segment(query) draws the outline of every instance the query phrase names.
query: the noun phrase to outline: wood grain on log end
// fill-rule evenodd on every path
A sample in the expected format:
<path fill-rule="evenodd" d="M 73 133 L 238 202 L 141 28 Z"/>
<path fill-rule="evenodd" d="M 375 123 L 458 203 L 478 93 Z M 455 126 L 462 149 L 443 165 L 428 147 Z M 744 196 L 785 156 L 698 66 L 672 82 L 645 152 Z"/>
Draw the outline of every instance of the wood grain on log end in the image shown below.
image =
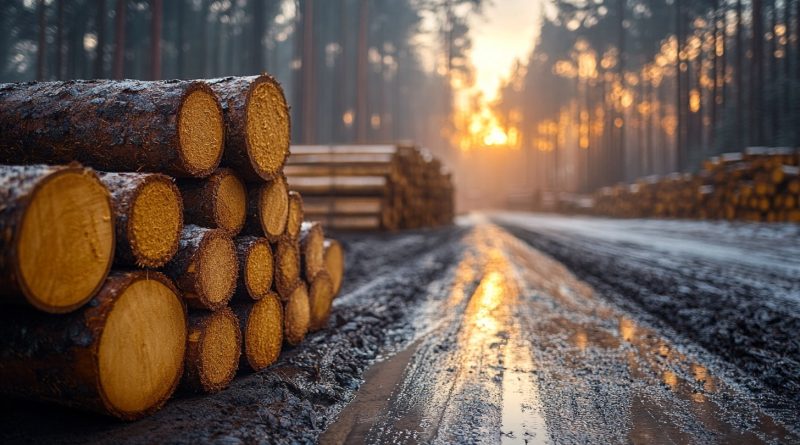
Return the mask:
<path fill-rule="evenodd" d="M 272 287 L 274 272 L 274 259 L 272 250 L 266 238 L 250 236 L 235 238 L 239 268 L 239 275 L 235 297 L 239 300 L 259 300 L 269 294 Z"/>
<path fill-rule="evenodd" d="M 191 315 L 189 319 L 188 338 L 183 385 L 192 391 L 210 393 L 216 392 L 228 386 L 236 374 L 240 359 L 242 341 L 239 320 L 230 308 L 226 307 L 215 312 Z"/>
<path fill-rule="evenodd" d="M 302 222 L 299 238 L 303 274 L 306 281 L 310 283 L 318 273 L 325 269 L 324 254 L 324 243 L 325 239 L 321 224 L 318 222 Z"/>
<path fill-rule="evenodd" d="M 316 274 L 312 281 L 309 283 L 308 298 L 309 296 L 310 318 L 309 331 L 314 332 L 322 329 L 326 326 L 331 310 L 332 303 L 334 295 L 332 281 L 328 273 L 323 270 Z"/>
<path fill-rule="evenodd" d="M 275 244 L 274 257 L 275 266 L 274 269 L 275 276 L 274 281 L 275 288 L 283 302 L 284 302 L 295 289 L 300 278 L 300 268 L 301 264 L 299 246 L 297 241 L 289 239 L 282 239 Z"/>
<path fill-rule="evenodd" d="M 331 239 L 326 239 L 324 243 L 324 255 L 325 268 L 331 279 L 333 286 L 333 292 L 334 298 L 339 294 L 344 276 L 345 264 L 345 258 L 344 251 L 341 245 L 337 240 Z"/>
<path fill-rule="evenodd" d="M 244 344 L 244 354 L 242 355 L 240 368 L 259 371 L 269 366 L 278 359 L 282 346 L 283 340 L 284 318 L 283 308 L 275 293 L 270 293 L 260 300 L 251 304 L 243 304 L 235 305 L 234 309 L 238 314 L 242 328 Z"/>
<path fill-rule="evenodd" d="M 112 272 L 92 301 L 79 311 L 58 317 L 28 312 L 17 314 L 0 324 L 0 335 L 5 339 L 1 346 L 3 363 L 0 367 L 0 392 L 10 395 L 55 403 L 102 413 L 126 420 L 135 420 L 157 411 L 173 393 L 182 375 L 187 331 L 186 311 L 172 283 L 162 274 L 152 271 Z"/>
<path fill-rule="evenodd" d="M 290 191 L 288 195 L 289 200 L 288 215 L 288 219 L 286 229 L 286 236 L 292 239 L 297 239 L 299 235 L 301 226 L 304 218 L 302 197 L 297 191 Z"/>
<path fill-rule="evenodd" d="M 284 164 L 289 154 L 290 128 L 290 114 L 283 91 L 277 80 L 266 74 L 257 76 L 243 77 L 230 77 L 208 81 L 225 106 L 226 140 L 225 154 L 223 162 L 239 171 L 248 181 L 267 180 L 280 176 Z"/>
<path fill-rule="evenodd" d="M 178 129 L 179 153 L 187 172 L 197 177 L 209 176 L 220 163 L 224 149 L 224 126 L 222 109 L 213 91 L 205 83 L 194 83 L 188 90 L 181 104 L 178 114 Z"/>
<path fill-rule="evenodd" d="M 186 179 L 178 182 L 183 196 L 186 222 L 204 227 L 219 228 L 223 230 L 230 236 L 235 236 L 241 231 L 245 223 L 247 202 L 247 191 L 245 185 L 231 169 L 221 168 L 205 179 Z"/>
<path fill-rule="evenodd" d="M 293 346 L 301 343 L 308 332 L 311 318 L 308 292 L 306 284 L 299 281 L 295 288 L 290 294 L 285 304 L 284 313 L 284 334 L 286 343 Z"/>
<path fill-rule="evenodd" d="M 178 252 L 168 264 L 165 270 L 175 281 L 177 285 L 183 292 L 183 297 L 190 307 L 215 311 L 224 307 L 232 297 L 235 290 L 238 274 L 238 265 L 235 246 L 231 238 L 222 229 L 209 229 L 187 224 L 183 229 Z"/>
<path fill-rule="evenodd" d="M 80 307 L 92 297 L 102 284 L 110 269 L 114 254 L 114 222 L 109 192 L 94 172 L 76 165 L 64 167 L 34 165 L 30 166 L 0 166 L 0 295 L 3 301 L 26 302 L 40 310 L 53 313 L 65 313 Z"/>
<path fill-rule="evenodd" d="M 100 177 L 111 193 L 114 206 L 117 239 L 115 263 L 120 265 L 153 268 L 161 267 L 173 257 L 177 250 L 183 223 L 183 206 L 180 193 L 170 177 L 159 174 L 137 173 L 100 173 Z"/>

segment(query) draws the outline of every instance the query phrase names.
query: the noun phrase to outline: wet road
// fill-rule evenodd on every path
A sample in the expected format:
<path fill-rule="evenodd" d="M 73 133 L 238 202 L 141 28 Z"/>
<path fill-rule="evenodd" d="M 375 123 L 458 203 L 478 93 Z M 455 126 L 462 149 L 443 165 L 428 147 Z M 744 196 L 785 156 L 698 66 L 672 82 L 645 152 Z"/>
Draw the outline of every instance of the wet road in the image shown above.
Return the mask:
<path fill-rule="evenodd" d="M 369 369 L 362 389 L 321 437 L 321 443 L 726 443 L 795 442 L 799 437 L 765 411 L 763 394 L 756 395 L 734 381 L 716 374 L 713 367 L 726 374 L 737 372 L 692 345 L 676 343 L 610 303 L 557 262 L 494 225 L 475 220 L 464 240 L 465 248 L 446 297 L 427 311 L 441 316 L 406 349 Z"/>
<path fill-rule="evenodd" d="M 62 409 L 4 400 L 0 406 L 0 442 L 66 443 L 388 443 L 800 443 L 800 416 L 792 387 L 799 329 L 792 333 L 798 282 L 797 230 L 679 223 L 565 219 L 516 214 L 466 217 L 455 227 L 395 234 L 342 234 L 348 258 L 347 278 L 328 327 L 297 347 L 286 350 L 277 364 L 261 373 L 240 375 L 225 392 L 203 397 L 180 394 L 156 415 L 132 424 L 122 424 Z M 736 312 L 759 319 L 752 324 L 730 322 Z M 744 360 L 730 346 L 755 352 Z M 740 249 L 733 261 L 724 249 Z"/>

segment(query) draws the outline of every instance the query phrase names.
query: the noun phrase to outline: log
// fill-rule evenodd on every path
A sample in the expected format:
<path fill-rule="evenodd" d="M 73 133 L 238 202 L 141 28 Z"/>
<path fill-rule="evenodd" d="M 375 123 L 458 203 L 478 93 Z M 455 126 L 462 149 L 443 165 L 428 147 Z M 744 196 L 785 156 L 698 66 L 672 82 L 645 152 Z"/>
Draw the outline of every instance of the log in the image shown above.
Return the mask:
<path fill-rule="evenodd" d="M 288 195 L 289 199 L 288 218 L 285 232 L 287 237 L 296 240 L 299 235 L 304 216 L 302 197 L 297 191 L 290 191 Z"/>
<path fill-rule="evenodd" d="M 75 164 L 68 166 L 0 166 L 0 302 L 28 304 L 40 310 L 53 313 L 64 313 L 76 309 L 88 301 L 101 286 L 112 264 L 114 253 L 114 225 L 110 195 L 96 174 Z"/>
<path fill-rule="evenodd" d="M 102 413 L 126 420 L 137 419 L 157 411 L 172 394 L 182 374 L 187 330 L 186 312 L 174 286 L 163 274 L 152 271 L 112 272 L 92 301 L 82 309 L 71 314 L 60 316 L 23 312 L 8 317 L 0 325 L 0 392 L 8 395 L 55 403 Z"/>
<path fill-rule="evenodd" d="M 285 232 L 288 220 L 289 210 L 289 194 L 287 190 L 285 178 L 279 177 L 258 187 L 251 189 L 248 194 L 247 219 L 243 232 L 248 235 L 265 236 L 272 242 L 277 241 Z"/>
<path fill-rule="evenodd" d="M 318 222 L 303 222 L 300 229 L 299 241 L 301 257 L 301 265 L 304 278 L 310 283 L 318 273 L 325 270 L 324 253 L 324 243 L 325 239 L 321 224 Z"/>
<path fill-rule="evenodd" d="M 333 284 L 330 275 L 324 270 L 316 274 L 312 281 L 309 282 L 308 299 L 309 299 L 310 315 L 309 331 L 314 332 L 323 329 L 327 324 L 330 315 L 334 292 Z"/>
<path fill-rule="evenodd" d="M 325 239 L 323 249 L 323 254 L 325 265 L 325 269 L 328 273 L 332 282 L 334 299 L 340 292 L 344 274 L 345 264 L 345 258 L 344 251 L 341 245 L 338 241 L 331 239 Z"/>
<path fill-rule="evenodd" d="M 266 74 L 257 76 L 243 77 L 229 77 L 207 81 L 218 96 L 223 107 L 226 131 L 223 164 L 232 167 L 248 181 L 267 180 L 278 177 L 289 153 L 290 129 L 290 116 L 283 90 L 277 80 Z"/>
<path fill-rule="evenodd" d="M 187 341 L 187 345 L 183 379 L 182 383 L 184 387 L 193 392 L 212 393 L 219 391 L 228 386 L 234 377 L 240 361 L 242 340 L 239 320 L 230 308 L 225 307 L 215 312 L 209 313 L 205 312 L 190 314 Z"/>
<path fill-rule="evenodd" d="M 171 259 L 177 251 L 183 223 L 183 206 L 180 192 L 170 177 L 160 174 L 138 173 L 112 173 L 104 172 L 99 174 L 102 181 L 110 191 L 114 208 L 116 240 L 115 264 L 123 266 L 134 266 L 150 268 L 159 268 Z"/>
<path fill-rule="evenodd" d="M 185 179 L 178 182 L 184 201 L 184 210 L 186 223 L 211 228 L 219 228 L 223 230 L 230 236 L 236 236 L 242 229 L 245 223 L 247 200 L 247 191 L 244 184 L 231 169 L 219 168 L 206 179 Z"/>
<path fill-rule="evenodd" d="M 238 265 L 234 243 L 221 229 L 208 229 L 193 225 L 188 225 L 183 228 L 177 254 L 166 266 L 164 270 L 171 277 L 182 292 L 182 296 L 189 307 L 214 311 L 224 307 L 230 300 L 235 290 L 238 274 Z"/>
<path fill-rule="evenodd" d="M 299 246 L 298 241 L 286 238 L 279 241 L 275 244 L 274 254 L 275 258 L 274 274 L 275 274 L 274 280 L 275 288 L 282 301 L 285 301 L 296 287 L 300 277 L 301 263 Z"/>
<path fill-rule="evenodd" d="M 250 236 L 243 236 L 235 239 L 239 270 L 235 299 L 242 301 L 254 301 L 259 300 L 269 294 L 272 287 L 274 272 L 274 260 L 271 248 L 266 238 Z"/>
<path fill-rule="evenodd" d="M 259 371 L 269 366 L 277 360 L 281 351 L 283 340 L 284 318 L 283 309 L 277 295 L 270 293 L 262 299 L 251 304 L 234 304 L 233 309 L 239 317 L 244 342 L 243 353 L 240 362 L 240 368 L 255 371 Z"/>
<path fill-rule="evenodd" d="M 294 289 L 288 296 L 284 309 L 284 337 L 287 344 L 295 346 L 301 343 L 308 331 L 310 323 L 310 311 L 308 291 L 305 283 L 299 281 Z"/>
<path fill-rule="evenodd" d="M 193 81 L 72 80 L 61 82 L 33 82 L 0 85 L 0 163 L 66 163 L 76 160 L 88 166 L 107 171 L 133 171 L 165 173 L 175 177 L 201 177 L 209 175 L 218 165 L 222 157 L 224 133 L 222 110 L 212 90 L 205 83 Z"/>

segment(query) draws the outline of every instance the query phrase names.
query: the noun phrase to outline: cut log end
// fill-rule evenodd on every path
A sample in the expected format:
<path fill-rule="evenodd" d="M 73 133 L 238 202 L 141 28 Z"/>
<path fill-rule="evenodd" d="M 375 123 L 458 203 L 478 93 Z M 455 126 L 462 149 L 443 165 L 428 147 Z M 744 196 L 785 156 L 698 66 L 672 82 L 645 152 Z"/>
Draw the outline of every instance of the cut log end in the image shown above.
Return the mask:
<path fill-rule="evenodd" d="M 289 203 L 288 210 L 288 219 L 286 229 L 286 235 L 292 239 L 296 239 L 298 238 L 303 220 L 303 206 L 301 194 L 295 191 L 290 191 L 288 194 Z"/>
<path fill-rule="evenodd" d="M 274 269 L 275 273 L 275 287 L 282 300 L 286 300 L 295 289 L 300 278 L 300 258 L 299 247 L 296 241 L 285 239 L 278 242 L 275 247 L 275 265 Z"/>
<path fill-rule="evenodd" d="M 284 318 L 283 310 L 277 296 L 272 292 L 262 299 L 254 303 L 249 309 L 249 313 L 244 330 L 244 346 L 245 354 L 243 358 L 250 369 L 257 371 L 264 369 L 276 361 L 280 353 L 283 340 Z"/>
<path fill-rule="evenodd" d="M 208 176 L 220 162 L 223 151 L 224 132 L 222 111 L 215 97 L 209 88 L 200 84 L 195 88 L 191 89 L 182 104 L 179 112 L 178 123 L 180 152 L 187 171 L 196 176 Z"/>
<path fill-rule="evenodd" d="M 175 292 L 167 284 L 165 278 L 149 279 L 143 272 L 122 291 L 107 316 L 100 340 L 97 356 L 99 379 L 104 400 L 109 410 L 120 418 L 133 419 L 149 413 L 160 406 L 172 393 L 181 374 L 186 341 L 186 317 L 184 308 Z"/>
<path fill-rule="evenodd" d="M 320 271 L 310 283 L 309 292 L 308 292 L 310 312 L 310 320 L 309 331 L 317 331 L 323 329 L 326 325 L 330 315 L 334 292 L 332 281 L 329 275 L 326 271 Z"/>
<path fill-rule="evenodd" d="M 272 178 L 279 175 L 289 153 L 290 127 L 288 107 L 281 87 L 275 80 L 268 76 L 261 76 L 257 82 L 251 87 L 246 113 L 246 137 L 248 153 L 254 170 L 263 178 Z"/>
<path fill-rule="evenodd" d="M 244 281 L 248 294 L 255 300 L 261 299 L 269 294 L 273 279 L 273 257 L 271 249 L 264 238 L 261 242 L 256 242 L 248 252 L 243 269 L 244 277 Z"/>
<path fill-rule="evenodd" d="M 331 239 L 326 239 L 324 243 L 324 256 L 325 268 L 331 279 L 333 286 L 333 293 L 334 297 L 338 295 L 341 289 L 341 285 L 343 280 L 345 264 L 345 260 L 344 251 L 341 245 L 338 241 Z"/>
<path fill-rule="evenodd" d="M 241 335 L 239 321 L 234 313 L 228 308 L 224 308 L 214 313 L 193 317 L 190 322 L 184 379 L 186 386 L 193 391 L 211 393 L 218 391 L 226 387 L 234 377 L 239 363 L 241 352 Z"/>
<path fill-rule="evenodd" d="M 27 300 L 38 309 L 54 313 L 64 313 L 75 309 L 89 300 L 105 279 L 113 260 L 114 248 L 114 228 L 111 203 L 107 190 L 94 174 L 79 168 L 65 168 L 46 176 L 36 187 L 30 197 L 18 230 L 16 245 L 18 258 L 17 271 L 20 285 Z"/>
<path fill-rule="evenodd" d="M 240 232 L 245 222 L 247 201 L 247 194 L 244 184 L 230 170 L 224 169 L 221 177 L 217 183 L 216 189 L 213 195 L 215 197 L 213 207 L 214 219 L 218 227 L 226 231 L 229 235 L 234 236 Z"/>
<path fill-rule="evenodd" d="M 325 239 L 321 224 L 318 222 L 303 222 L 301 226 L 300 237 L 300 244 L 303 273 L 307 281 L 311 282 L 317 274 L 325 269 L 324 254 L 324 243 Z"/>
<path fill-rule="evenodd" d="M 311 316 L 310 311 L 308 291 L 304 283 L 299 283 L 289 296 L 285 306 L 284 333 L 286 342 L 290 345 L 297 345 L 302 342 L 309 329 Z"/>
<path fill-rule="evenodd" d="M 181 197 L 177 188 L 167 176 L 153 175 L 140 187 L 134 198 L 131 214 L 128 218 L 127 234 L 136 263 L 141 266 L 156 268 L 162 266 L 173 257 L 177 250 L 183 223 L 183 211 Z"/>
<path fill-rule="evenodd" d="M 269 239 L 274 240 L 281 236 L 285 232 L 287 224 L 289 211 L 289 196 L 285 179 L 280 177 L 264 185 L 260 197 L 259 209 L 262 228 L 265 234 Z"/>
<path fill-rule="evenodd" d="M 199 270 L 199 292 L 208 303 L 208 308 L 214 310 L 227 304 L 235 289 L 235 285 L 238 273 L 238 265 L 235 252 L 235 246 L 229 237 L 210 235 L 201 247 L 198 260 Z"/>

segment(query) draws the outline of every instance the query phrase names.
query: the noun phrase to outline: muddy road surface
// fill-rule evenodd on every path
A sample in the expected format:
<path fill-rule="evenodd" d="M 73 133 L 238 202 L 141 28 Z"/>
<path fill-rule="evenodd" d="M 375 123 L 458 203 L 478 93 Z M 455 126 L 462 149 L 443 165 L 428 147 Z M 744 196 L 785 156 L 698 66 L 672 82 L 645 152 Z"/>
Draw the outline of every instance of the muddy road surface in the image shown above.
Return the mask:
<path fill-rule="evenodd" d="M 620 221 L 546 217 L 521 213 L 466 217 L 453 227 L 395 234 L 347 234 L 340 236 L 347 250 L 348 268 L 342 295 L 336 301 L 328 328 L 309 337 L 302 345 L 285 351 L 276 365 L 260 373 L 239 375 L 230 388 L 211 396 L 178 395 L 161 411 L 148 419 L 126 424 L 68 410 L 12 400 L 1 400 L 0 442 L 87 443 L 500 443 L 795 443 L 800 441 L 800 413 L 797 396 L 797 309 L 800 262 L 797 231 L 658 222 L 653 227 Z"/>

